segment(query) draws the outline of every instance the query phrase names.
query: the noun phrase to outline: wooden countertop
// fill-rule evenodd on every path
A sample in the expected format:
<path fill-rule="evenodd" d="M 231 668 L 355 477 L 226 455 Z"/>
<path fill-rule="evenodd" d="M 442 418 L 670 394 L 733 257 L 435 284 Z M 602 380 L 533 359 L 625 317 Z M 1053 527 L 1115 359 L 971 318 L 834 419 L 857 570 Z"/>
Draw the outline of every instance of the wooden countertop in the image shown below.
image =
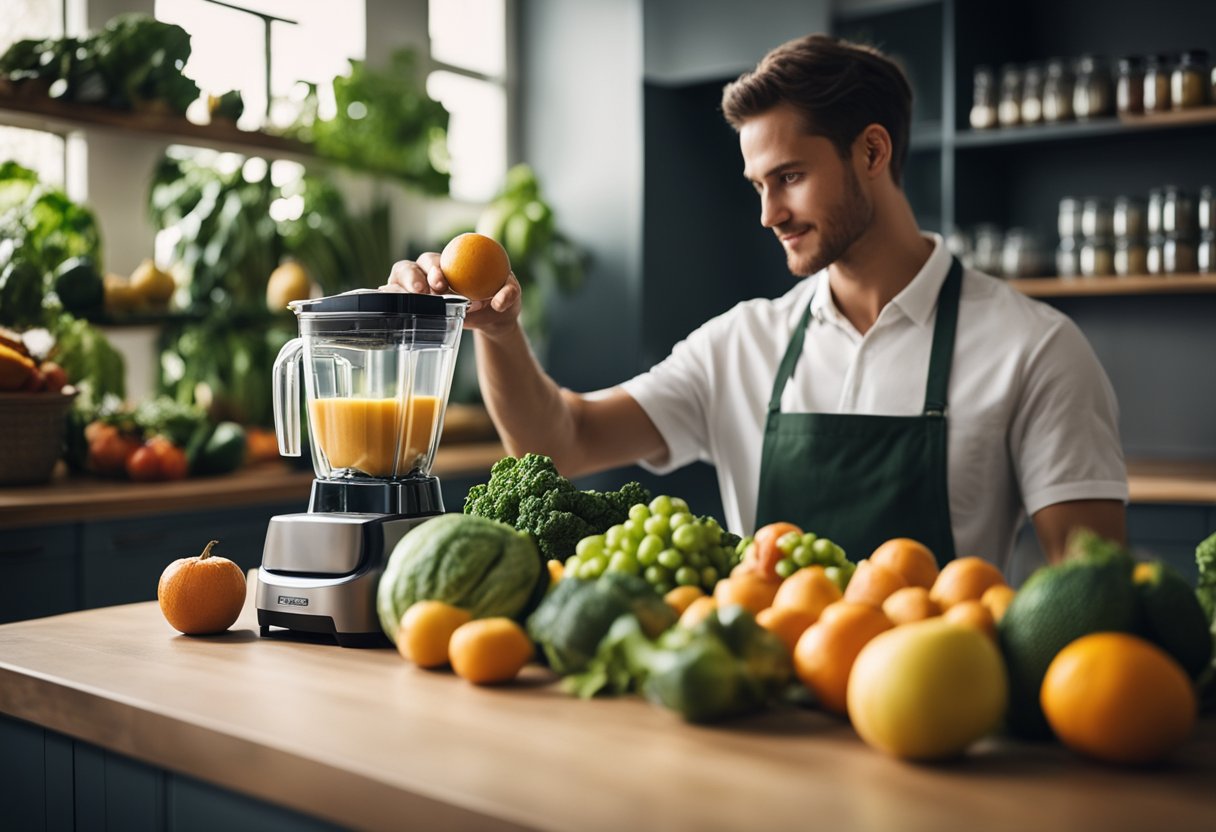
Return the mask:
<path fill-rule="evenodd" d="M 1207 829 L 1216 815 L 1216 720 L 1207 717 L 1168 767 L 1140 772 L 1088 763 L 1058 746 L 988 742 L 958 764 L 931 766 L 903 764 L 865 747 L 846 724 L 815 711 L 783 709 L 716 728 L 690 726 L 637 698 L 580 701 L 561 694 L 545 671 L 531 666 L 514 686 L 477 689 L 448 673 L 417 670 L 388 649 L 352 650 L 284 637 L 258 638 L 250 603 L 232 632 L 194 639 L 172 632 L 152 602 L 0 625 L 0 711 L 133 758 L 355 828 L 399 829 L 405 817 L 418 828 L 591 830 L 652 829 L 851 829 L 898 830 Z"/>
<path fill-rule="evenodd" d="M 86 476 L 71 476 L 61 468 L 51 482 L 44 485 L 0 488 L 0 529 L 244 505 L 294 501 L 306 502 L 314 475 L 311 469 L 301 469 L 275 461 L 253 465 L 224 476 L 190 478 L 173 482 L 139 483 Z M 490 466 L 506 453 L 498 441 L 440 445 L 431 471 L 439 477 L 488 474 Z"/>

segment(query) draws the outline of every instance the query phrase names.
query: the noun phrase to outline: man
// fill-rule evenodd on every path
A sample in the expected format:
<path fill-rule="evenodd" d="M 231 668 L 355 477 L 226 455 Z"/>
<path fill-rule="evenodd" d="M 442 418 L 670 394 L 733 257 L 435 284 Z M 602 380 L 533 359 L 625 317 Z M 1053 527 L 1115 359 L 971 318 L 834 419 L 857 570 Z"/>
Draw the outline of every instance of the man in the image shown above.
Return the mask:
<path fill-rule="evenodd" d="M 992 278 L 960 267 L 938 236 L 921 234 L 900 185 L 908 144 L 912 92 L 901 70 L 876 51 L 816 34 L 781 45 L 724 90 L 722 111 L 739 136 L 745 175 L 759 195 L 762 225 L 776 233 L 794 276 L 808 276 L 781 298 L 747 301 L 698 328 L 655 368 L 615 388 L 582 395 L 560 388 L 537 365 L 519 325 L 520 289 L 514 278 L 490 301 L 471 304 L 466 324 L 474 331 L 482 395 L 510 453 L 547 453 L 568 477 L 636 462 L 662 473 L 702 458 L 716 465 L 728 527 L 743 534 L 775 520 L 788 520 L 839 542 L 856 561 L 888 537 L 909 536 L 928 544 L 942 563 L 955 556 L 980 555 L 1005 568 L 1023 512 L 1030 515 L 1049 560 L 1062 559 L 1068 533 L 1078 525 L 1123 540 L 1127 489 L 1112 388 L 1083 336 L 1069 318 Z M 433 253 L 395 265 L 387 289 L 438 292 L 449 290 Z"/>

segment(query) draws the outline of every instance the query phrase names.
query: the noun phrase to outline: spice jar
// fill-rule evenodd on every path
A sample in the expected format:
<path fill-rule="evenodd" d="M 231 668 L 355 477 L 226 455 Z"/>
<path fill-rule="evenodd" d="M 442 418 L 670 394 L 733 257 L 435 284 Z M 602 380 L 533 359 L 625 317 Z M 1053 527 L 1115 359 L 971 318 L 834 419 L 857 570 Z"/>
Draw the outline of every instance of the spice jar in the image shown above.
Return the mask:
<path fill-rule="evenodd" d="M 1038 64 L 1028 64 L 1023 72 L 1022 92 L 1020 106 L 1020 119 L 1023 124 L 1035 124 L 1042 121 L 1043 67 Z"/>
<path fill-rule="evenodd" d="M 1216 231 L 1209 230 L 1204 232 L 1197 250 L 1197 268 L 1200 274 L 1209 274 L 1216 273 Z"/>
<path fill-rule="evenodd" d="M 974 262 L 976 270 L 992 275 L 998 275 L 1001 271 L 1001 256 L 1003 245 L 1002 233 L 999 227 L 991 224 L 982 224 L 975 227 L 974 240 Z"/>
<path fill-rule="evenodd" d="M 1151 275 L 1159 275 L 1163 273 L 1163 255 L 1164 237 L 1157 235 L 1150 238 L 1148 246 L 1146 260 L 1147 272 Z"/>
<path fill-rule="evenodd" d="M 1164 190 L 1160 188 L 1153 188 L 1149 192 L 1146 214 L 1146 227 L 1150 237 L 1158 235 L 1162 232 L 1162 212 L 1164 197 Z"/>
<path fill-rule="evenodd" d="M 998 123 L 1004 127 L 1017 125 L 1020 121 L 1022 78 L 1019 68 L 1012 64 L 1007 64 L 1001 68 L 1001 89 L 997 112 Z"/>
<path fill-rule="evenodd" d="M 1080 272 L 1079 259 L 1079 249 L 1075 237 L 1063 237 L 1060 241 L 1056 254 L 1056 272 L 1059 277 L 1069 278 L 1077 276 Z"/>
<path fill-rule="evenodd" d="M 995 126 L 997 121 L 995 80 L 992 70 L 986 66 L 977 66 L 974 72 L 973 81 L 973 102 L 970 114 L 970 124 L 973 129 L 987 129 Z"/>
<path fill-rule="evenodd" d="M 1196 245 L 1192 241 L 1177 235 L 1166 235 L 1162 249 L 1162 271 L 1167 274 L 1189 274 L 1194 273 L 1198 270 Z"/>
<path fill-rule="evenodd" d="M 1119 59 L 1116 87 L 1116 98 L 1117 112 L 1121 115 L 1143 114 L 1144 110 L 1144 69 L 1142 60 L 1137 56 L 1127 56 Z"/>
<path fill-rule="evenodd" d="M 1143 88 L 1143 107 L 1146 114 L 1162 113 L 1170 109 L 1170 64 L 1169 57 L 1165 55 L 1153 55 L 1146 59 Z"/>
<path fill-rule="evenodd" d="M 1036 276 L 1039 272 L 1039 252 L 1036 239 L 1030 232 L 1021 228 L 1011 228 L 1006 232 L 1001 257 L 1001 273 L 1008 278 L 1018 278 Z"/>
<path fill-rule="evenodd" d="M 1114 274 L 1113 251 L 1109 238 L 1091 237 L 1084 240 L 1081 245 L 1079 255 L 1080 274 L 1087 277 L 1098 276 L 1108 276 Z"/>
<path fill-rule="evenodd" d="M 1080 233 L 1080 203 L 1077 199 L 1070 197 L 1065 197 L 1060 200 L 1058 212 L 1057 229 L 1061 239 L 1077 237 Z"/>
<path fill-rule="evenodd" d="M 1170 186 L 1164 189 L 1161 218 L 1161 231 L 1166 235 L 1174 235 L 1191 240 L 1195 239 L 1196 225 L 1196 213 L 1194 200 L 1188 193 L 1178 188 Z"/>
<path fill-rule="evenodd" d="M 1113 258 L 1114 271 L 1117 276 L 1142 275 L 1147 274 L 1147 256 L 1148 248 L 1144 240 L 1123 237 L 1116 239 Z"/>
<path fill-rule="evenodd" d="M 1110 75 L 1105 59 L 1091 55 L 1085 55 L 1078 59 L 1073 96 L 1073 109 L 1075 117 L 1082 120 L 1106 115 L 1110 113 L 1113 100 Z"/>
<path fill-rule="evenodd" d="M 1119 196 L 1114 200 L 1112 212 L 1112 232 L 1117 238 L 1122 237 L 1137 239 L 1143 239 L 1147 232 L 1145 221 L 1145 207 L 1143 201 L 1135 197 Z"/>
<path fill-rule="evenodd" d="M 1043 121 L 1051 123 L 1069 120 L 1073 117 L 1072 109 L 1073 87 L 1072 75 L 1063 59 L 1051 59 L 1047 65 L 1042 102 Z"/>
<path fill-rule="evenodd" d="M 1172 108 L 1176 110 L 1203 106 L 1208 101 L 1208 53 L 1203 50 L 1193 50 L 1182 54 L 1178 63 L 1171 72 L 1170 97 Z"/>
<path fill-rule="evenodd" d="M 1112 216 L 1110 208 L 1104 201 L 1097 198 L 1092 197 L 1084 200 L 1082 204 L 1080 219 L 1080 229 L 1083 237 L 1109 237 L 1112 230 Z"/>
<path fill-rule="evenodd" d="M 1204 186 L 1200 191 L 1197 206 L 1197 215 L 1198 227 L 1201 232 L 1216 230 L 1214 212 L 1215 207 L 1214 200 L 1214 192 L 1212 186 Z"/>

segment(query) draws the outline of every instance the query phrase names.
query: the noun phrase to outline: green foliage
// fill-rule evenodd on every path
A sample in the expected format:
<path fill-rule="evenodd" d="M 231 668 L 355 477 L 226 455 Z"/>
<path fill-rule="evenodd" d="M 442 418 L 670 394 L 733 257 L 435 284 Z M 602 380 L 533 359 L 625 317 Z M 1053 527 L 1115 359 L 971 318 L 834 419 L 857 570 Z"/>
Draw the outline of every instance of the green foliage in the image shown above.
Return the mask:
<path fill-rule="evenodd" d="M 87 257 L 95 263 L 101 263 L 101 240 L 96 219 L 89 209 L 71 200 L 61 190 L 41 183 L 34 172 L 10 160 L 0 165 L 0 261 L 22 261 L 35 266 L 44 277 L 43 293 L 50 289 L 49 276 L 71 257 Z"/>
<path fill-rule="evenodd" d="M 17 81 L 40 79 L 50 83 L 49 94 L 52 98 L 83 103 L 95 103 L 125 110 L 154 102 L 182 115 L 199 93 L 197 85 L 181 73 L 191 53 L 190 36 L 180 26 L 160 21 L 147 14 L 129 13 L 112 18 L 100 32 L 86 37 L 20 41 L 12 45 L 0 59 L 0 72 Z"/>
<path fill-rule="evenodd" d="M 428 194 L 447 194 L 449 182 L 446 136 L 449 115 L 442 105 L 429 97 L 419 79 L 412 49 L 394 52 L 389 68 L 383 71 L 371 69 L 363 61 L 350 60 L 350 74 L 336 77 L 331 81 L 337 108 L 333 119 L 319 119 L 316 85 L 310 85 L 301 116 L 291 132 L 299 139 L 314 144 L 317 154 L 358 170 L 389 175 Z"/>
<path fill-rule="evenodd" d="M 75 404 L 82 411 L 98 408 L 108 397 L 125 398 L 125 370 L 123 358 L 112 346 L 98 329 L 87 322 L 67 314 L 61 314 L 54 319 L 50 328 L 55 340 L 53 357 L 63 368 L 81 392 Z"/>
<path fill-rule="evenodd" d="M 1197 595 L 1204 610 L 1208 617 L 1216 624 L 1216 532 L 1197 545 L 1195 554 L 1198 571 L 1198 580 Z"/>
<path fill-rule="evenodd" d="M 467 496 L 463 512 L 504 522 L 534 536 L 543 555 L 549 559 L 563 559 L 573 553 L 580 538 L 600 533 L 628 518 L 629 507 L 635 503 L 649 501 L 649 492 L 635 481 L 614 492 L 580 491 L 568 480 L 560 475 L 549 457 L 536 454 L 527 454 L 520 458 L 504 457 L 493 465 L 489 482 L 471 487 Z"/>

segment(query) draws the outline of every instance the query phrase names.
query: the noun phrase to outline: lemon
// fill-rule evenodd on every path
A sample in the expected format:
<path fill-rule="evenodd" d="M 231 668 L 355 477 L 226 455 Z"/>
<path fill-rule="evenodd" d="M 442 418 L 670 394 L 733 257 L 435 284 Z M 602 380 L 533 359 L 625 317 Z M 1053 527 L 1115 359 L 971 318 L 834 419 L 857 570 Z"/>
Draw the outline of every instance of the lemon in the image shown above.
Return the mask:
<path fill-rule="evenodd" d="M 935 618 L 907 624 L 877 635 L 860 651 L 849 676 L 847 693 L 848 713 L 856 731 L 866 743 L 901 759 L 935 760 L 958 756 L 977 740 L 997 728 L 1005 712 L 1008 696 L 1006 671 L 999 652 L 992 640 L 976 629 Z"/>
<path fill-rule="evenodd" d="M 312 288 L 310 279 L 306 270 L 297 261 L 289 260 L 276 267 L 267 281 L 266 301 L 269 311 L 282 312 L 292 301 L 309 299 Z"/>

